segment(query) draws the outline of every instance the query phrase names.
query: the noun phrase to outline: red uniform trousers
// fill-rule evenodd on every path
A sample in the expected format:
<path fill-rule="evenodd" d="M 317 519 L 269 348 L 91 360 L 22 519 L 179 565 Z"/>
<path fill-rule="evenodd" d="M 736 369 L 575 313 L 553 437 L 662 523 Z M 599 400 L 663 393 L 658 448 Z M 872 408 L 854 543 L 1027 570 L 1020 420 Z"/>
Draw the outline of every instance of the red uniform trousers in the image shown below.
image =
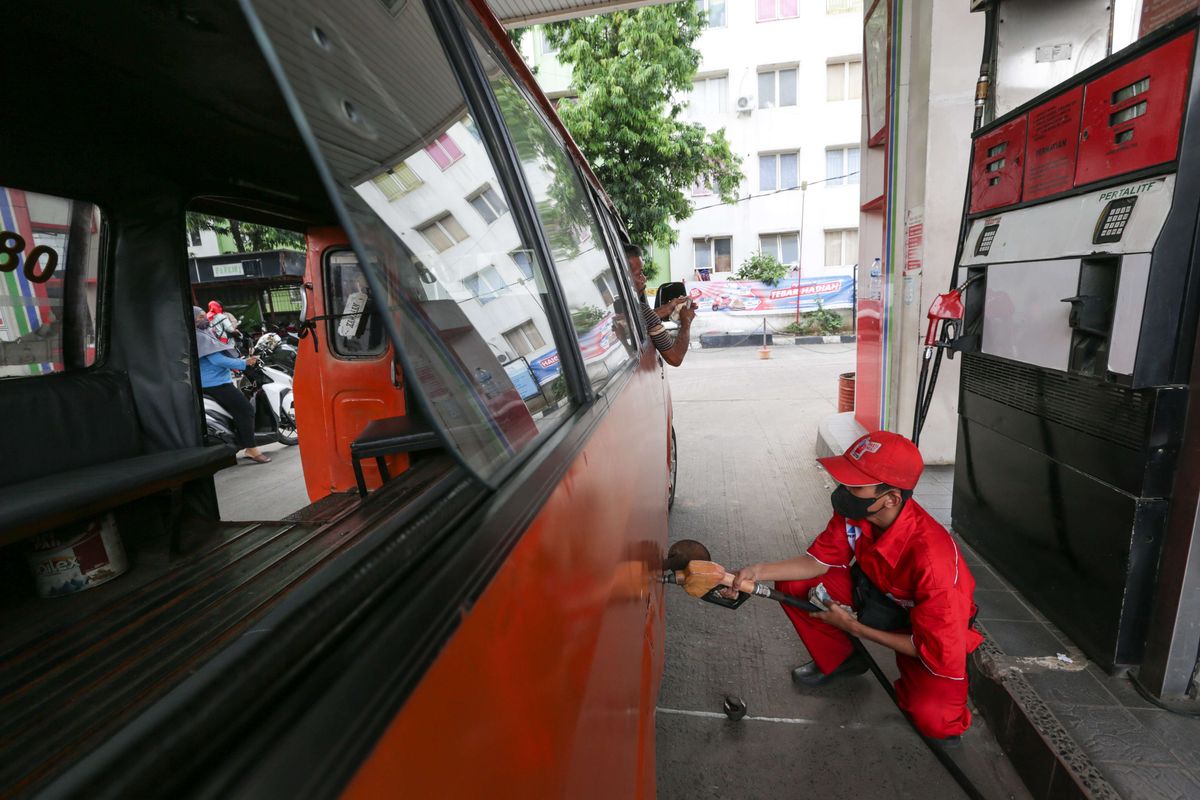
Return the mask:
<path fill-rule="evenodd" d="M 930 672 L 919 659 L 896 652 L 896 661 L 901 677 L 894 683 L 899 707 L 910 717 L 919 731 L 925 736 L 940 739 L 962 734 L 970 725 L 971 715 L 967 706 L 968 684 L 967 679 L 957 680 L 937 676 Z M 803 610 L 783 604 L 783 608 L 819 669 L 826 675 L 837 668 L 855 649 L 849 634 L 810 616 Z M 852 588 L 848 569 L 831 568 L 821 577 L 800 581 L 778 581 L 775 586 L 781 592 L 806 599 L 810 588 L 822 582 L 832 598 L 845 605 L 852 605 Z"/>

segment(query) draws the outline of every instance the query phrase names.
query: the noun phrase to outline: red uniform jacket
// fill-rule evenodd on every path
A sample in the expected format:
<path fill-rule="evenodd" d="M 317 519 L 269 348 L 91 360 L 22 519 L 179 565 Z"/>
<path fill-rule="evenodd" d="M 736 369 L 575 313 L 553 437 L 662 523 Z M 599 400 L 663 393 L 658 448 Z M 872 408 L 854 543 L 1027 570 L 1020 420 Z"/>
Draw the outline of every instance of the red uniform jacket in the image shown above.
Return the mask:
<path fill-rule="evenodd" d="M 847 569 L 855 558 L 867 578 L 897 603 L 909 609 L 912 626 L 912 639 L 922 664 L 935 676 L 962 681 L 966 676 L 966 656 L 982 642 L 983 637 L 969 625 L 977 607 L 973 601 L 975 582 L 952 536 L 914 500 L 909 499 L 898 517 L 888 529 L 879 532 L 867 521 L 852 521 L 836 514 L 809 548 L 808 555 L 833 569 Z"/>

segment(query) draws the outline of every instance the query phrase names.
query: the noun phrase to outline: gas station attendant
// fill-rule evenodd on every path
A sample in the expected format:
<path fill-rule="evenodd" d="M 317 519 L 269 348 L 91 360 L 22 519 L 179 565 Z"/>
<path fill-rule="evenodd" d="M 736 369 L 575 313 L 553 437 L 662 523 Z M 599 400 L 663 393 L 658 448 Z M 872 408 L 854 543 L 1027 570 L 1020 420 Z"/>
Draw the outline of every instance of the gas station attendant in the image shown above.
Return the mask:
<path fill-rule="evenodd" d="M 910 497 L 925 466 L 916 445 L 903 436 L 881 430 L 859 438 L 843 455 L 819 460 L 839 486 L 832 494 L 833 517 L 805 554 L 792 559 L 749 566 L 738 571 L 736 580 L 775 581 L 778 591 L 819 601 L 821 583 L 828 593 L 822 614 L 782 606 L 814 660 L 793 670 L 793 681 L 802 687 L 817 688 L 840 677 L 863 674 L 868 668 L 847 634 L 894 649 L 900 677 L 895 683 L 898 703 L 922 734 L 933 739 L 954 739 L 969 727 L 971 718 L 967 703 L 967 656 L 983 639 L 971 624 L 977 609 L 972 599 L 975 582 L 951 534 Z"/>

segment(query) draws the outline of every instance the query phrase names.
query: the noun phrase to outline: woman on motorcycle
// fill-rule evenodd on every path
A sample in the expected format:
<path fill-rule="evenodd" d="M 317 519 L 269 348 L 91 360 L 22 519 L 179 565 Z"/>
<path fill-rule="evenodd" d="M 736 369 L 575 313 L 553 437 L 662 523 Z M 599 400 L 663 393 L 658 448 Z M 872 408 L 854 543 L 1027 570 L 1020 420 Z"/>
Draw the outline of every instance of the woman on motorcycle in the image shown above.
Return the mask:
<path fill-rule="evenodd" d="M 244 455 L 256 463 L 268 463 L 272 460 L 255 446 L 255 430 L 254 409 L 244 395 L 233 384 L 231 370 L 242 370 L 258 361 L 255 355 L 245 359 L 235 358 L 227 354 L 228 346 L 221 342 L 210 326 L 209 320 L 202 309 L 194 306 L 194 319 L 196 331 L 202 392 L 217 402 L 229 412 L 233 418 L 239 445 L 244 449 Z"/>

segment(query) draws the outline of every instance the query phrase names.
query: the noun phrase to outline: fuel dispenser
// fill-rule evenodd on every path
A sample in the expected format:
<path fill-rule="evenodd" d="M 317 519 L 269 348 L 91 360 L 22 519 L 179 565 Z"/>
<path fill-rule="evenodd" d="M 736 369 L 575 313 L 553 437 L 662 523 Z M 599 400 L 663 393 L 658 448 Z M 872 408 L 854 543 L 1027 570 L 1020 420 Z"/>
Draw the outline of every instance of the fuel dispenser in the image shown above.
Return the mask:
<path fill-rule="evenodd" d="M 970 280 L 957 348 L 962 354 L 953 526 L 1093 659 L 1107 668 L 1140 662 L 1184 421 L 1197 318 L 1200 273 L 1194 253 L 1200 204 L 1200 97 L 1194 84 L 1197 33 L 1194 15 L 1157 32 L 995 120 L 975 132 L 966 219 L 955 284 Z"/>

